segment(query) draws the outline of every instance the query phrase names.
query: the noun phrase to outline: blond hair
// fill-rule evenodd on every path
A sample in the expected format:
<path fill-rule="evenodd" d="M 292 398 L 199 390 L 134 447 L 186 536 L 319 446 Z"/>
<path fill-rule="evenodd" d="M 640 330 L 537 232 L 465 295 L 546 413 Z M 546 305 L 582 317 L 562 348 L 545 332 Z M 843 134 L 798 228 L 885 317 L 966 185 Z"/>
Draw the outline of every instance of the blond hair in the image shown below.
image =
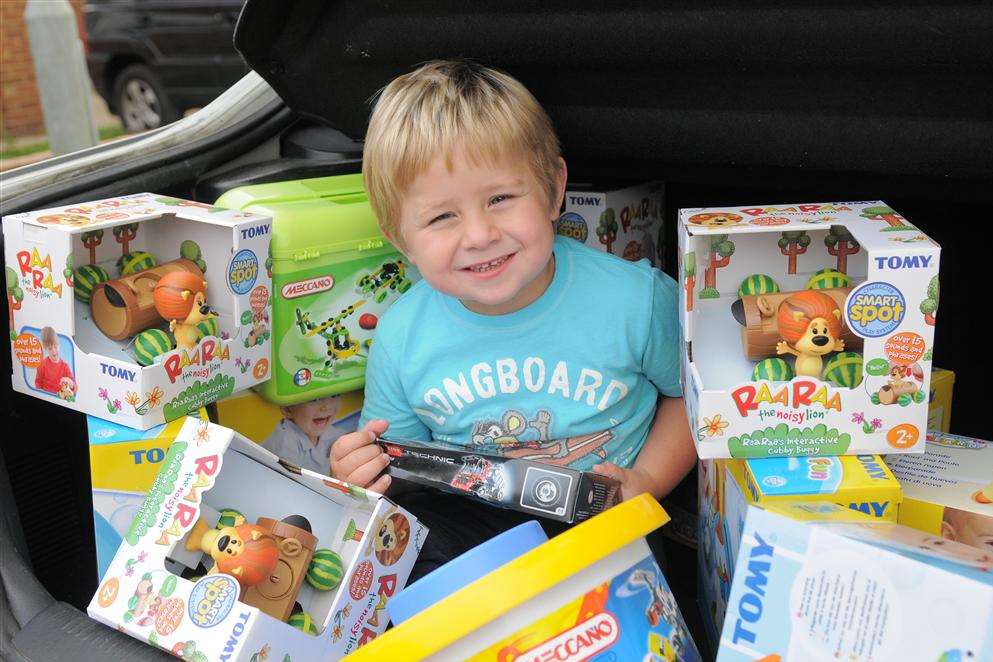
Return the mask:
<path fill-rule="evenodd" d="M 41 341 L 43 346 L 51 346 L 56 344 L 57 342 L 56 334 L 53 328 L 49 326 L 41 328 Z"/>
<path fill-rule="evenodd" d="M 403 246 L 399 217 L 403 194 L 417 176 L 423 172 L 438 155 L 443 155 L 447 168 L 452 169 L 453 154 L 461 149 L 470 161 L 492 163 L 508 157 L 522 157 L 545 193 L 549 207 L 555 204 L 560 148 L 550 120 L 533 95 L 517 80 L 503 72 L 466 61 L 430 61 L 410 73 L 397 77 L 382 90 L 373 110 L 366 135 L 362 171 L 371 206 L 384 232 L 394 243 Z"/>

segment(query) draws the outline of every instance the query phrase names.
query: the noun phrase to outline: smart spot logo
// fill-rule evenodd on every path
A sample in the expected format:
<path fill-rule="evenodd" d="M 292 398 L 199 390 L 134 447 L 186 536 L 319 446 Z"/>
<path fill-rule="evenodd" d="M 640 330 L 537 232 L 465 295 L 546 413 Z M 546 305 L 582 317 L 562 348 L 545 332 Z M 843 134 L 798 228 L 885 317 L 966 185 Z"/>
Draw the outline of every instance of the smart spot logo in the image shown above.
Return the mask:
<path fill-rule="evenodd" d="M 566 212 L 559 217 L 556 223 L 556 228 L 557 234 L 564 236 L 573 238 L 585 243 L 588 236 L 588 227 L 586 222 L 580 214 L 573 212 Z"/>
<path fill-rule="evenodd" d="M 189 600 L 188 610 L 191 620 L 198 626 L 202 628 L 210 628 L 223 621 L 232 609 L 239 595 L 239 584 L 232 578 L 225 575 L 210 575 L 199 580 L 192 589 Z"/>
<path fill-rule="evenodd" d="M 240 295 L 248 293 L 255 284 L 258 274 L 258 260 L 254 252 L 244 248 L 235 255 L 228 267 L 228 282 L 233 292 Z"/>
<path fill-rule="evenodd" d="M 903 319 L 906 311 L 906 300 L 898 289 L 889 283 L 883 282 L 869 282 L 863 284 L 851 292 L 845 304 L 847 325 L 857 335 L 864 338 L 876 338 L 887 336 L 899 326 Z"/>

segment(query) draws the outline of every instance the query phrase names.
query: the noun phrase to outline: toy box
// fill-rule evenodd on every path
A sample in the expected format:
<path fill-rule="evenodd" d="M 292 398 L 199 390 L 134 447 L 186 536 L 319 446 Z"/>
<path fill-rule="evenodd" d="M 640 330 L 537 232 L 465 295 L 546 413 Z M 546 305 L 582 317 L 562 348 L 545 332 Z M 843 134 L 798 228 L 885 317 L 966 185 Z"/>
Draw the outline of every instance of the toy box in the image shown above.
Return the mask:
<path fill-rule="evenodd" d="M 145 193 L 8 216 L 3 219 L 14 390 L 134 428 L 145 429 L 184 416 L 208 403 L 269 378 L 269 339 L 257 332 L 268 320 L 270 278 L 259 262 L 267 252 L 271 222 L 268 217 L 222 209 L 165 196 Z"/>
<path fill-rule="evenodd" d="M 97 560 L 97 579 L 103 576 L 155 477 L 169 447 L 181 429 L 186 419 L 180 419 L 143 431 L 125 427 L 93 416 L 87 416 L 95 543 Z M 198 412 L 201 419 L 207 419 L 206 410 Z"/>
<path fill-rule="evenodd" d="M 872 453 L 923 452 L 938 288 L 939 247 L 895 211 L 881 202 L 832 203 L 680 210 L 679 243 L 681 295 L 680 320 L 684 336 L 682 373 L 687 408 L 700 458 L 838 455 Z"/>
<path fill-rule="evenodd" d="M 203 421 L 188 418 L 162 463 L 162 467 L 89 606 L 90 616 L 184 659 L 338 659 L 383 631 L 388 623 L 384 605 L 403 586 L 427 532 L 415 518 L 379 495 L 300 469 L 283 467 L 271 454 L 231 430 Z"/>
<path fill-rule="evenodd" d="M 620 490 L 617 481 L 601 475 L 514 457 L 491 455 L 441 442 L 434 442 L 430 445 L 409 441 L 399 441 L 379 438 L 390 461 L 387 471 L 393 477 L 476 499 L 497 507 L 507 508 L 568 523 L 582 521 L 620 502 Z"/>
<path fill-rule="evenodd" d="M 377 321 L 389 305 L 419 278 L 417 272 L 382 235 L 363 188 L 361 174 L 355 174 L 239 187 L 222 195 L 217 205 L 264 214 L 272 218 L 273 232 L 268 264 L 273 280 L 273 378 L 257 387 L 264 397 L 277 404 L 290 405 L 363 387 L 368 351 Z"/>
<path fill-rule="evenodd" d="M 929 396 L 928 423 L 928 430 L 946 432 L 950 431 L 952 400 L 955 377 L 955 372 L 939 368 L 933 368 L 931 375 L 931 386 Z"/>
<path fill-rule="evenodd" d="M 793 662 L 895 660 L 993 660 L 993 555 L 889 522 L 871 521 L 866 516 L 835 504 L 817 503 L 749 508 L 717 659 L 722 662 L 742 660 L 781 660 Z"/>
<path fill-rule="evenodd" d="M 900 523 L 946 539 L 953 540 L 989 551 L 993 548 L 993 442 L 929 430 L 927 435 L 926 454 L 912 456 L 892 455 L 885 458 L 903 489 L 904 497 L 899 516 Z"/>
<path fill-rule="evenodd" d="M 665 250 L 663 217 L 664 209 L 664 185 L 658 181 L 622 188 L 605 190 L 591 185 L 570 183 L 565 194 L 563 212 L 556 222 L 556 232 L 561 235 L 571 237 L 581 242 L 632 261 L 648 258 L 655 267 L 663 268 Z"/>
<path fill-rule="evenodd" d="M 354 654 L 354 662 L 407 660 L 493 662 L 537 662 L 578 661 L 698 662 L 701 658 L 667 582 L 643 536 L 666 523 L 666 513 L 652 496 L 643 493 L 548 540 L 534 520 L 509 530 L 476 547 L 415 582 L 390 603 L 388 609 L 398 623 L 388 633 Z"/>
<path fill-rule="evenodd" d="M 795 502 L 824 502 L 835 503 L 886 521 L 896 521 L 901 499 L 900 486 L 880 456 L 865 456 L 771 458 L 748 460 L 703 460 L 699 463 L 698 474 L 700 514 L 698 520 L 698 594 L 710 643 L 716 645 L 725 613 L 746 514 L 749 504 L 765 505 Z"/>

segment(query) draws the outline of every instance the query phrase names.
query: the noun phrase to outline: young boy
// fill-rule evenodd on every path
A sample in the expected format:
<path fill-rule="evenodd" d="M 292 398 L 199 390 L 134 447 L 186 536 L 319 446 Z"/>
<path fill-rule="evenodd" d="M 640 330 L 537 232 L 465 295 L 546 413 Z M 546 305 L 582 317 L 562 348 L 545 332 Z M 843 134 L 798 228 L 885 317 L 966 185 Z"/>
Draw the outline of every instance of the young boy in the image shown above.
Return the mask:
<path fill-rule="evenodd" d="M 74 376 L 68 364 L 60 358 L 58 337 L 52 327 L 46 326 L 41 329 L 41 342 L 45 356 L 36 370 L 35 383 L 35 388 L 49 393 L 56 394 L 70 390 L 75 394 L 76 386 Z"/>
<path fill-rule="evenodd" d="M 280 407 L 283 418 L 277 425 L 273 431 L 260 445 L 283 459 L 302 468 L 306 468 L 326 475 L 330 474 L 330 452 L 332 444 L 345 432 L 333 425 L 340 408 L 340 396 L 329 396 L 300 404 Z"/>
<path fill-rule="evenodd" d="M 363 172 L 369 199 L 385 234 L 420 271 L 424 279 L 397 300 L 380 320 L 369 360 L 364 407 L 359 430 L 341 437 L 332 448 L 333 476 L 381 492 L 390 487 L 390 477 L 381 474 L 389 461 L 375 441 L 379 434 L 402 439 L 443 440 L 491 452 L 527 448 L 545 461 L 606 474 L 620 480 L 625 499 L 646 491 L 659 498 L 669 492 L 692 467 L 696 457 L 681 397 L 676 284 L 645 261 L 634 264 L 555 235 L 553 226 L 563 199 L 567 173 L 551 123 L 533 96 L 515 78 L 468 62 L 432 62 L 388 84 L 375 106 L 366 137 Z M 395 497 L 431 529 L 412 579 L 507 528 L 533 517 L 434 492 L 421 491 Z M 543 523 L 553 534 L 561 527 Z"/>

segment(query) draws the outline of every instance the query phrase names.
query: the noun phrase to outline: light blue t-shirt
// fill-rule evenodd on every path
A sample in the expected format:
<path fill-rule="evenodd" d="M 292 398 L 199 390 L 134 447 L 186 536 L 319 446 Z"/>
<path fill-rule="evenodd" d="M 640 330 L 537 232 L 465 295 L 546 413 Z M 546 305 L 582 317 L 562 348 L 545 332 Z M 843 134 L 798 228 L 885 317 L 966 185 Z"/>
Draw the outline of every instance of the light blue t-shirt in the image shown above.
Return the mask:
<path fill-rule="evenodd" d="M 531 305 L 507 315 L 489 316 L 471 312 L 457 299 L 437 292 L 422 280 L 390 306 L 378 325 L 367 368 L 365 398 L 360 427 L 372 419 L 384 418 L 391 424 L 386 436 L 397 440 L 446 441 L 484 452 L 563 465 L 584 471 L 607 459 L 623 467 L 632 466 L 652 425 L 658 394 L 680 397 L 678 302 L 676 282 L 644 261 L 632 263 L 561 236 L 554 241 L 555 273 L 547 290 Z"/>

